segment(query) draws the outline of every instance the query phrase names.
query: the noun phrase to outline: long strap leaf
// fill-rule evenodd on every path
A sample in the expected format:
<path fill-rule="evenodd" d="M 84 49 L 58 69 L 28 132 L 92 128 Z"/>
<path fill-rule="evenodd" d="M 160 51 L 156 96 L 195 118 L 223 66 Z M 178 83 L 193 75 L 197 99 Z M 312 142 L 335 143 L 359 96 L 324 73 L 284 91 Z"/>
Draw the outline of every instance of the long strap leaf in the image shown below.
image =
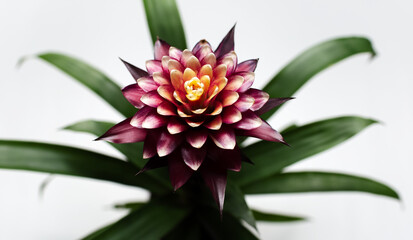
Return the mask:
<path fill-rule="evenodd" d="M 227 186 L 224 207 L 224 211 L 228 212 L 228 213 L 237 218 L 243 220 L 256 229 L 256 225 L 254 217 L 252 212 L 248 206 L 246 202 L 245 197 L 243 193 L 239 188 L 239 187 L 232 184 L 228 184 Z"/>
<path fill-rule="evenodd" d="M 168 203 L 157 201 L 153 201 L 132 212 L 128 215 L 117 222 L 107 227 L 91 237 L 89 236 L 85 239 L 92 240 L 125 240 L 134 239 L 157 240 L 161 239 L 164 236 L 183 220 L 189 212 L 189 208 L 180 208 Z"/>
<path fill-rule="evenodd" d="M 316 74 L 336 63 L 353 55 L 361 53 L 369 53 L 374 56 L 375 52 L 370 41 L 368 39 L 361 37 L 344 37 L 330 40 L 319 44 L 307 50 L 298 56 L 283 68 L 277 75 L 273 77 L 263 90 L 270 94 L 271 97 L 290 97 L 301 87 Z M 260 116 L 264 119 L 267 119 L 280 108 L 278 107 Z"/>
<path fill-rule="evenodd" d="M 258 210 L 252 209 L 252 212 L 256 221 L 267 222 L 285 222 L 300 221 L 305 220 L 305 218 L 296 216 L 292 216 L 281 214 L 279 214 L 264 212 Z"/>
<path fill-rule="evenodd" d="M 244 164 L 241 172 L 231 175 L 237 182 L 241 186 L 264 178 L 280 172 L 284 168 L 301 160 L 331 148 L 345 141 L 376 121 L 369 119 L 353 116 L 342 117 L 329 119 L 312 123 L 299 127 L 294 128 L 288 131 L 283 133 L 284 139 L 292 146 L 289 147 L 276 143 L 265 141 L 260 141 L 250 145 L 242 150 L 255 164 L 254 165 Z"/>
<path fill-rule="evenodd" d="M 10 141 L 0 140 L 0 168 L 11 169 L 35 171 L 84 177 L 110 181 L 122 184 L 141 187 L 158 194 L 162 194 L 169 190 L 164 185 L 160 185 L 151 178 L 145 174 L 135 176 L 138 170 L 135 166 L 127 162 L 111 157 L 97 153 L 72 147 L 35 142 L 17 141 Z"/>
<path fill-rule="evenodd" d="M 46 53 L 35 56 L 49 63 L 67 74 L 94 92 L 118 111 L 126 117 L 131 117 L 137 111 L 124 97 L 121 91 L 121 87 L 116 84 L 116 83 L 103 73 L 94 67 L 80 60 L 70 56 L 59 53 Z"/>
<path fill-rule="evenodd" d="M 345 174 L 325 172 L 288 172 L 290 173 L 277 174 L 256 182 L 251 183 L 242 187 L 243 192 L 247 194 L 263 194 L 286 193 L 316 192 L 343 191 L 351 191 L 366 192 L 389 197 L 399 199 L 397 192 L 388 186 L 384 184 L 367 178 Z"/>
<path fill-rule="evenodd" d="M 64 127 L 65 130 L 69 130 L 79 132 L 84 132 L 92 134 L 97 137 L 102 135 L 109 129 L 115 125 L 115 123 L 102 121 L 88 120 L 77 122 L 68 126 Z M 126 156 L 128 159 L 138 167 L 141 168 L 145 165 L 142 157 L 142 153 L 143 143 L 115 144 L 111 143 L 109 144 Z"/>
<path fill-rule="evenodd" d="M 80 132 L 84 132 L 93 134 L 98 137 L 104 133 L 111 127 L 115 125 L 114 123 L 99 121 L 89 120 L 81 121 L 65 127 L 64 129 L 69 130 Z M 143 158 L 142 150 L 143 148 L 143 143 L 139 142 L 140 143 L 134 143 L 120 144 L 108 143 L 112 146 L 127 157 L 130 162 L 131 162 L 140 169 L 142 169 L 146 161 Z M 168 179 L 167 174 L 165 174 L 166 170 L 165 171 L 161 171 L 147 171 L 145 174 L 153 178 L 153 181 L 157 181 L 168 188 L 171 186 Z"/>
<path fill-rule="evenodd" d="M 167 42 L 172 46 L 176 47 L 180 49 L 186 49 L 186 42 L 185 35 L 180 16 L 177 5 L 175 0 L 143 0 L 144 5 L 148 24 L 152 39 L 153 43 L 159 38 Z"/>

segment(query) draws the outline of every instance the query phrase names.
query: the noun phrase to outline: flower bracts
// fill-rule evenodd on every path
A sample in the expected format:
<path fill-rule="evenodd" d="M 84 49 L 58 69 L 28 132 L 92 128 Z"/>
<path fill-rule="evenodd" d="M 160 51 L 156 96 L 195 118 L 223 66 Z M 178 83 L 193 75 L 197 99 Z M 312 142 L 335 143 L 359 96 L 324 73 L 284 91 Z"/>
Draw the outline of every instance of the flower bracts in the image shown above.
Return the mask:
<path fill-rule="evenodd" d="M 269 95 L 261 90 L 251 88 L 255 77 L 254 73 L 257 63 L 256 58 L 239 63 L 234 51 L 234 28 L 232 28 L 214 52 L 206 40 L 199 41 L 192 50 L 180 50 L 161 40 L 156 40 L 154 59 L 146 62 L 147 72 L 123 61 L 136 81 L 122 90 L 125 98 L 139 110 L 134 116 L 119 123 L 107 131 L 100 139 L 117 143 L 144 142 L 143 157 L 149 160 L 142 171 L 168 165 L 171 183 L 176 191 L 198 170 L 222 211 L 225 193 L 227 170 L 240 171 L 243 157 L 236 143 L 236 135 L 256 137 L 264 140 L 284 143 L 282 136 L 267 123 L 258 116 L 290 99 L 286 98 L 269 99 Z"/>

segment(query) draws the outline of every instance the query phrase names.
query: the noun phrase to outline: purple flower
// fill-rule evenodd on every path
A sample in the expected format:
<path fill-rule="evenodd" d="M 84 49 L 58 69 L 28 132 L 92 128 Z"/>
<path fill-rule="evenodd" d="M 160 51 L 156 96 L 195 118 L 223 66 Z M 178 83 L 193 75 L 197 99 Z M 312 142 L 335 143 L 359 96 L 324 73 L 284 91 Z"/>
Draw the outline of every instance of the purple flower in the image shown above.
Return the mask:
<path fill-rule="evenodd" d="M 236 142 L 236 135 L 260 138 L 264 140 L 284 143 L 282 136 L 258 116 L 289 99 L 270 99 L 267 93 L 250 87 L 254 81 L 257 58 L 239 63 L 234 51 L 234 28 L 232 28 L 214 52 L 206 40 L 199 41 L 192 50 L 180 50 L 161 40 L 156 40 L 154 59 L 146 62 L 147 72 L 124 61 L 126 66 L 137 82 L 122 89 L 125 98 L 139 110 L 134 116 L 119 123 L 107 131 L 100 139 L 116 143 L 144 142 L 143 158 L 150 159 L 142 171 L 161 166 L 168 166 L 171 182 L 175 190 L 183 186 L 195 172 L 199 172 L 212 193 L 221 211 L 223 207 L 227 177 L 227 170 L 240 171 L 242 156 Z"/>

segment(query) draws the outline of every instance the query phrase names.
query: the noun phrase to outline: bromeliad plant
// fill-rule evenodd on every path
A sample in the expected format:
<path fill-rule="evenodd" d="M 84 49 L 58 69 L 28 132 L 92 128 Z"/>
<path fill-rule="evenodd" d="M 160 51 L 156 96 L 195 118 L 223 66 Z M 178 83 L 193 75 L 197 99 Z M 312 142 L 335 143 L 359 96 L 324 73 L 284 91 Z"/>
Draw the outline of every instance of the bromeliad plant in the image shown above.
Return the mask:
<path fill-rule="evenodd" d="M 257 89 L 250 88 L 254 81 L 254 72 L 258 60 L 248 60 L 238 64 L 234 48 L 234 28 L 232 28 L 214 52 L 206 40 L 199 41 L 192 50 L 180 50 L 159 39 L 155 43 L 155 59 L 146 62 L 147 72 L 123 61 L 136 81 L 122 90 L 126 99 L 139 110 L 134 116 L 119 123 L 97 139 L 118 143 L 144 142 L 143 151 L 143 158 L 149 160 L 140 172 L 168 165 L 170 179 L 175 191 L 186 183 L 198 171 L 212 193 L 221 213 L 223 208 L 227 178 L 227 170 L 239 172 L 241 168 L 242 154 L 236 143 L 236 135 L 250 136 L 260 138 L 264 140 L 284 143 L 283 137 L 259 116 L 284 102 L 290 98 L 278 98 L 270 99 L 268 94 Z"/>
<path fill-rule="evenodd" d="M 386 185 L 366 178 L 336 173 L 320 172 L 285 172 L 283 168 L 341 143 L 376 121 L 370 119 L 350 116 L 329 119 L 301 126 L 293 126 L 282 131 L 283 137 L 265 121 L 304 84 L 314 75 L 336 62 L 359 53 L 375 53 L 368 39 L 358 37 L 349 37 L 331 40 L 320 44 L 304 52 L 285 67 L 265 86 L 263 91 L 252 88 L 257 60 L 249 60 L 239 63 L 234 51 L 234 27 L 214 51 L 208 41 L 202 40 L 191 50 L 187 50 L 184 33 L 176 5 L 173 0 L 152 1 L 144 0 L 148 23 L 155 46 L 155 59 L 146 62 L 147 72 L 123 60 L 136 82 L 124 88 L 121 94 L 120 87 L 102 73 L 84 62 L 65 55 L 54 53 L 42 54 L 38 57 L 62 70 L 92 90 L 125 116 L 126 120 L 116 124 L 94 120 L 84 121 L 68 126 L 67 130 L 92 133 L 100 140 L 107 140 L 126 157 L 127 161 L 72 147 L 42 143 L 18 141 L 0 141 L 0 167 L 79 176 L 111 181 L 143 188 L 151 192 L 151 197 L 148 203 L 128 203 L 115 206 L 130 209 L 130 213 L 125 217 L 89 235 L 85 239 L 259 239 L 244 223 L 256 228 L 256 221 L 297 221 L 303 218 L 262 212 L 250 209 L 245 202 L 245 195 L 324 191 L 362 191 L 398 199 L 397 193 Z M 248 136 L 264 140 L 248 145 L 243 145 L 244 138 L 235 136 Z M 285 141 L 293 147 L 284 146 Z M 227 170 L 234 171 L 228 175 Z"/>

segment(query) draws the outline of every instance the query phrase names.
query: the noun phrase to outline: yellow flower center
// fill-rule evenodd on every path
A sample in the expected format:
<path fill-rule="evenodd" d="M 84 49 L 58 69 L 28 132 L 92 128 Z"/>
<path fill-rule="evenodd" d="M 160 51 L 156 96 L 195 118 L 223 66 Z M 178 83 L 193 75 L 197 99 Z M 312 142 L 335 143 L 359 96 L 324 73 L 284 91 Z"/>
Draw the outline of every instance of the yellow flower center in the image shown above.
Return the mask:
<path fill-rule="evenodd" d="M 205 88 L 204 84 L 202 83 L 198 77 L 193 77 L 193 78 L 189 80 L 184 83 L 184 87 L 186 92 L 186 97 L 191 101 L 195 101 L 199 100 L 204 92 L 204 88 Z"/>

